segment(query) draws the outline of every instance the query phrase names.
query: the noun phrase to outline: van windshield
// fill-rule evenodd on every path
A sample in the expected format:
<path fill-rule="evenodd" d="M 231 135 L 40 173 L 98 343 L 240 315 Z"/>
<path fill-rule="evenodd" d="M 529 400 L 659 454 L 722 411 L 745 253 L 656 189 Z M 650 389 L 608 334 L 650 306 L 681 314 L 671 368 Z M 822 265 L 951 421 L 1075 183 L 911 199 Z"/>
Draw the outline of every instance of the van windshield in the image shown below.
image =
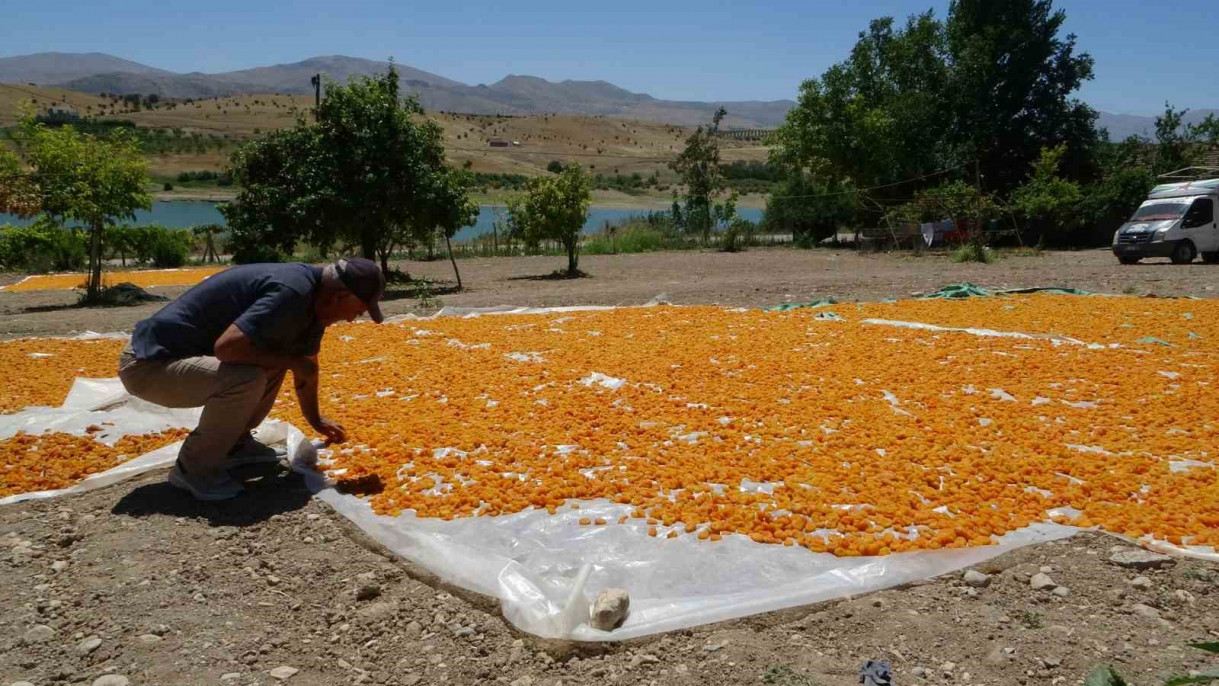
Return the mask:
<path fill-rule="evenodd" d="M 1166 201 L 1144 205 L 1137 209 L 1129 221 L 1147 221 L 1174 220 L 1180 218 L 1185 212 L 1189 206 L 1189 202 L 1170 202 Z"/>

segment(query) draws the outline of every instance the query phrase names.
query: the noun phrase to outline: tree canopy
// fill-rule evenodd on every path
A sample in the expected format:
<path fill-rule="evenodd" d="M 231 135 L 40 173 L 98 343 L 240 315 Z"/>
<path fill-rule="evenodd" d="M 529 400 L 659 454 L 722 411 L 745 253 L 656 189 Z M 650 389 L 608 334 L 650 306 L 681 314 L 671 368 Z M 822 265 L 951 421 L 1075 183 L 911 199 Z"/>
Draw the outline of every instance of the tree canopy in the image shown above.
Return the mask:
<path fill-rule="evenodd" d="M 1091 174 L 1089 163 L 1098 139 L 1094 127 L 1096 113 L 1072 95 L 1092 76 L 1092 57 L 1075 53 L 1075 36 L 1059 36 L 1065 13 L 1053 10 L 1050 0 L 954 0 L 944 22 L 928 11 L 911 17 L 899 28 L 891 17 L 874 20 L 858 40 L 847 59 L 801 85 L 798 102 L 776 134 L 773 160 L 790 168 L 811 171 L 821 180 L 849 179 L 861 188 L 922 179 L 946 170 L 963 169 L 992 191 L 1008 192 L 1022 181 L 1043 147 L 1068 143 L 1062 164 L 1072 176 Z M 931 179 L 922 185 L 937 184 L 943 179 Z"/>
<path fill-rule="evenodd" d="M 39 210 L 58 223 L 75 222 L 84 226 L 90 235 L 89 274 L 86 284 L 86 302 L 96 302 L 101 294 L 102 244 L 105 229 L 123 219 L 133 219 L 136 209 L 150 209 L 151 197 L 146 188 L 148 177 L 146 162 L 140 152 L 138 137 L 128 130 L 117 127 L 104 136 L 80 133 L 71 126 L 49 127 L 29 119 L 23 125 L 21 147 L 26 163 L 31 169 L 28 179 L 32 186 Z"/>
<path fill-rule="evenodd" d="M 591 186 L 589 177 L 578 164 L 569 164 L 556 176 L 531 179 L 526 194 L 509 198 L 507 206 L 510 234 L 528 244 L 536 245 L 545 240 L 552 240 L 562 243 L 568 256 L 567 276 L 578 277 L 579 240 L 588 215 L 591 202 Z"/>
<path fill-rule="evenodd" d="M 416 99 L 400 95 L 398 74 L 392 65 L 382 76 L 357 78 L 344 86 L 328 80 L 315 123 L 300 119 L 294 127 L 272 133 L 239 149 L 232 158 L 233 178 L 242 187 L 237 197 L 224 211 L 238 246 L 260 246 L 290 252 L 301 239 L 326 251 L 339 244 L 358 246 L 361 255 L 372 260 L 380 256 L 385 267 L 389 247 L 412 236 L 426 236 L 441 226 L 449 237 L 463 223 L 473 223 L 464 187 L 444 165 L 444 149 L 439 125 L 425 117 Z"/>

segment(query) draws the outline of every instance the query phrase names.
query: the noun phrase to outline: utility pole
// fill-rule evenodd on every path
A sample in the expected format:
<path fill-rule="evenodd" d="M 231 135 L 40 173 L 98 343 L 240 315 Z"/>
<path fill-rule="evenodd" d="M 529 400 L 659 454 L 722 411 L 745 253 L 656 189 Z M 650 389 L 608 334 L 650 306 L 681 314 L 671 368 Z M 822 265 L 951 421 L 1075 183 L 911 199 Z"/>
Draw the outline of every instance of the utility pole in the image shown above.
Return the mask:
<path fill-rule="evenodd" d="M 320 73 L 311 77 L 311 85 L 313 85 L 315 90 L 315 107 L 314 112 L 315 118 L 315 122 L 318 121 L 319 110 L 320 105 L 321 78 Z"/>

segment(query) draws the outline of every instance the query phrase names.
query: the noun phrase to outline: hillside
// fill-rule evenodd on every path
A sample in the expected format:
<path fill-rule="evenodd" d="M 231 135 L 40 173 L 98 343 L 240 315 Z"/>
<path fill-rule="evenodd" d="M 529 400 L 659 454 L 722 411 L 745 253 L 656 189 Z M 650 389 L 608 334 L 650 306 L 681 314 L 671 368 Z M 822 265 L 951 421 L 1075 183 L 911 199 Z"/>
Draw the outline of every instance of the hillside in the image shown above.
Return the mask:
<path fill-rule="evenodd" d="M 32 55 L 0 58 L 0 83 L 14 83 L 57 84 L 102 73 L 118 72 L 143 75 L 160 74 L 165 75 L 171 73 L 160 69 L 101 53 L 39 53 Z"/>
<path fill-rule="evenodd" d="M 1121 141 L 1132 135 L 1137 135 L 1150 138 L 1155 136 L 1155 117 L 1101 112 L 1097 123 L 1098 127 L 1108 129 L 1110 140 L 1115 141 Z M 1183 124 L 1187 125 L 1200 123 L 1207 116 L 1212 114 L 1219 117 L 1219 109 L 1199 109 L 1187 112 L 1183 118 Z"/>
<path fill-rule="evenodd" d="M 794 103 L 788 100 L 704 102 L 668 101 L 629 91 L 603 81 L 549 81 L 535 76 L 511 75 L 489 85 L 468 85 L 399 63 L 404 92 L 416 94 L 426 109 L 481 114 L 519 115 L 557 113 L 611 116 L 675 124 L 697 124 L 709 120 L 716 107 L 725 106 L 729 112 L 724 125 L 747 128 L 767 128 L 777 126 Z M 57 86 L 84 93 L 155 94 L 163 98 L 209 98 L 271 93 L 301 95 L 312 93 L 310 78 L 318 72 L 341 82 L 353 77 L 384 73 L 388 62 L 341 56 L 316 57 L 297 62 L 215 74 L 193 73 L 178 74 L 96 53 L 73 55 L 45 53 L 0 59 L 0 82 Z"/>
<path fill-rule="evenodd" d="M 551 160 L 580 163 L 598 174 L 658 173 L 664 178 L 670 178 L 666 163 L 678 153 L 692 128 L 602 116 L 538 115 L 515 117 L 463 115 L 432 111 L 427 114 L 442 126 L 449 163 L 479 172 L 541 174 Z M 64 89 L 0 84 L 0 126 L 10 126 L 18 121 L 21 102 L 32 102 L 41 113 L 53 106 L 68 106 L 83 114 L 131 120 L 139 126 L 170 132 L 177 129 L 175 136 L 189 137 L 196 133 L 212 142 L 203 153 L 149 155 L 152 173 L 169 178 L 182 171 L 222 170 L 236 144 L 271 130 L 291 126 L 299 116 L 308 116 L 314 100 L 310 95 L 247 95 L 162 104 L 155 110 L 127 111 L 109 99 Z M 751 143 L 724 140 L 724 160 L 765 160 L 768 149 Z M 491 138 L 519 142 L 521 146 L 490 147 Z"/>

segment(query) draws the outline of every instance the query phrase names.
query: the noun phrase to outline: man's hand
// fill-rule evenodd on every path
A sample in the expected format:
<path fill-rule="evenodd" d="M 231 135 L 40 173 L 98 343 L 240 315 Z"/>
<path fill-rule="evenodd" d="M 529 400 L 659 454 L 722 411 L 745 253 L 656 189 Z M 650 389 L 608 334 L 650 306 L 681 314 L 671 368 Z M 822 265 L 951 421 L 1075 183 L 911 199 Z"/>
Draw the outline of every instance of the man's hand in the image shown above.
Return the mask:
<path fill-rule="evenodd" d="M 313 427 L 325 436 L 329 443 L 343 443 L 346 439 L 346 433 L 344 428 L 339 424 L 323 416 L 319 418 L 319 423 Z"/>

